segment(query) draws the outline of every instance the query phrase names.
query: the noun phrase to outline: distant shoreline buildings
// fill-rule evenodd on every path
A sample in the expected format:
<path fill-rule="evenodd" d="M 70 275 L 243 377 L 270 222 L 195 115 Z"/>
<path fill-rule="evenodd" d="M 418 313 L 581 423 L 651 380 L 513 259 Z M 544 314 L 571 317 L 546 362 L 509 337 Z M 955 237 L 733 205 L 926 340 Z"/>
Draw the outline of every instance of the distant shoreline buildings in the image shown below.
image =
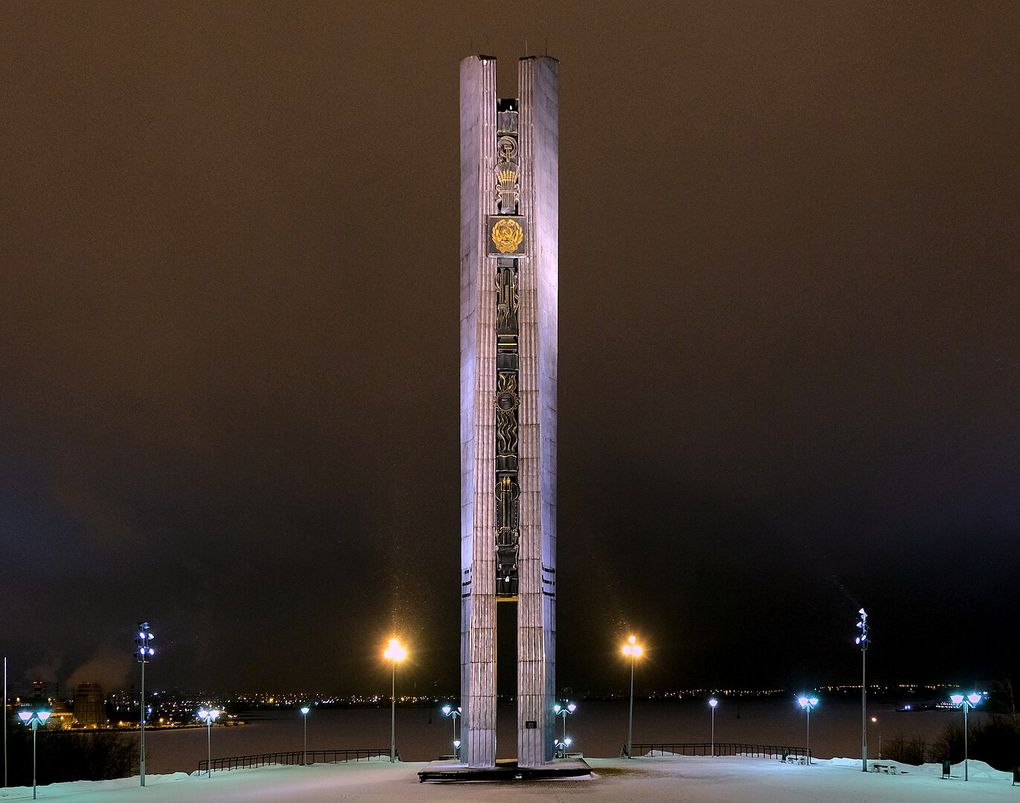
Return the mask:
<path fill-rule="evenodd" d="M 217 727 L 244 724 L 238 713 L 245 711 L 294 709 L 309 702 L 322 709 L 378 707 L 388 705 L 389 697 L 383 694 L 357 694 L 345 696 L 295 691 L 246 693 L 229 695 L 158 690 L 149 697 L 151 708 L 146 727 L 157 728 L 203 727 L 196 717 L 197 710 L 203 706 L 213 705 L 229 713 L 217 723 Z M 136 730 L 138 725 L 139 700 L 135 689 L 116 690 L 105 696 L 101 685 L 94 682 L 79 683 L 71 699 L 60 700 L 57 685 L 35 680 L 29 695 L 10 698 L 7 713 L 13 719 L 20 708 L 42 702 L 50 708 L 52 715 L 46 726 L 46 730 Z M 878 699 L 905 704 L 903 710 L 922 710 L 936 706 L 945 691 L 960 686 L 954 683 L 892 684 L 869 684 L 869 693 Z M 677 702 L 698 700 L 712 696 L 746 700 L 775 698 L 793 694 L 793 689 L 686 688 L 648 691 L 636 697 L 647 701 Z M 612 701 L 626 698 L 623 690 L 583 690 L 568 688 L 561 691 L 563 695 L 579 701 Z M 428 708 L 457 700 L 456 693 L 445 694 L 397 696 L 399 706 Z M 832 698 L 855 699 L 860 691 L 860 684 L 822 684 L 813 689 Z M 499 704 L 513 704 L 513 697 L 500 696 Z"/>

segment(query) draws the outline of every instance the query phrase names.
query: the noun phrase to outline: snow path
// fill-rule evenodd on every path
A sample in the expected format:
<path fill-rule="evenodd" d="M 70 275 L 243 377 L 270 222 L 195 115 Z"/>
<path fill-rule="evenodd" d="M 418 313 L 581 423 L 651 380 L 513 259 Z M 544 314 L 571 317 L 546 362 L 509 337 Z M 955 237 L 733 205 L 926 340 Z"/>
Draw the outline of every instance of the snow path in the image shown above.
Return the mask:
<path fill-rule="evenodd" d="M 858 759 L 818 760 L 814 766 L 786 765 L 774 760 L 743 758 L 644 757 L 629 761 L 622 759 L 587 759 L 598 777 L 589 780 L 522 783 L 420 784 L 416 774 L 425 764 L 376 762 L 301 767 L 285 766 L 215 773 L 211 779 L 183 774 L 148 776 L 146 789 L 139 788 L 137 778 L 109 781 L 56 784 L 39 788 L 39 799 L 82 803 L 178 803 L 182 801 L 220 801 L 227 803 L 266 801 L 309 801 L 313 803 L 343 801 L 477 801 L 531 799 L 549 801 L 596 800 L 617 802 L 682 801 L 721 803 L 750 801 L 771 803 L 897 801 L 977 801 L 1007 799 L 1020 802 L 1020 788 L 1011 787 L 1011 774 L 996 771 L 979 761 L 970 761 L 970 782 L 962 782 L 962 766 L 954 767 L 952 780 L 942 780 L 937 765 L 919 767 L 900 765 L 905 774 L 891 775 L 860 772 Z M 31 788 L 0 789 L 0 801 L 31 800 Z"/>

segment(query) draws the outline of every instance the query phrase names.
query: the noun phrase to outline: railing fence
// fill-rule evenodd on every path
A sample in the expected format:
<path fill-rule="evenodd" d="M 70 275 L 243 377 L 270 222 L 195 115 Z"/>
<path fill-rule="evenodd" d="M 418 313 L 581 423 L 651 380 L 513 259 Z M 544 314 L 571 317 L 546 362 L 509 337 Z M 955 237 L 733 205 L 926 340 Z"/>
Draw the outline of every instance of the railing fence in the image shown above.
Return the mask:
<path fill-rule="evenodd" d="M 379 757 L 389 757 L 389 748 L 370 749 L 318 750 L 280 752 L 240 756 L 213 758 L 210 765 L 213 771 L 260 767 L 271 765 L 295 765 L 369 760 Z M 209 771 L 210 761 L 201 759 L 198 769 L 201 773 Z"/>
<path fill-rule="evenodd" d="M 742 756 L 785 759 L 807 757 L 808 751 L 802 747 L 723 742 L 714 742 L 714 756 Z M 641 756 L 651 754 L 689 756 L 713 756 L 713 743 L 689 743 L 633 743 L 631 756 Z M 626 744 L 622 753 L 626 755 Z"/>

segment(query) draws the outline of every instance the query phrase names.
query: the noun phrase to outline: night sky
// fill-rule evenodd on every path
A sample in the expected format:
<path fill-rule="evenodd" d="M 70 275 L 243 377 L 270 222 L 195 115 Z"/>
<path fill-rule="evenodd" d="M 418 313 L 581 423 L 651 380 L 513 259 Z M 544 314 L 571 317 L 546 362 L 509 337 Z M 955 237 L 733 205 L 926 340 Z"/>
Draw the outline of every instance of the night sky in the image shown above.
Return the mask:
<path fill-rule="evenodd" d="M 560 58 L 559 685 L 582 690 L 625 686 L 618 640 L 633 628 L 651 648 L 638 687 L 759 686 L 852 682 L 860 671 L 853 626 L 861 604 L 871 613 L 875 680 L 971 682 L 1013 671 L 1020 606 L 1020 102 L 1020 6 L 1015 3 L 77 3 L 5 2 L 0 30 L 0 644 L 13 678 L 131 683 L 133 623 L 150 619 L 159 651 L 148 675 L 157 687 L 385 691 L 390 676 L 380 651 L 392 628 L 409 641 L 408 691 L 456 691 L 459 619 L 459 218 L 458 61 L 480 51 L 500 58 L 500 93 L 515 95 L 516 59 L 527 51 Z"/>

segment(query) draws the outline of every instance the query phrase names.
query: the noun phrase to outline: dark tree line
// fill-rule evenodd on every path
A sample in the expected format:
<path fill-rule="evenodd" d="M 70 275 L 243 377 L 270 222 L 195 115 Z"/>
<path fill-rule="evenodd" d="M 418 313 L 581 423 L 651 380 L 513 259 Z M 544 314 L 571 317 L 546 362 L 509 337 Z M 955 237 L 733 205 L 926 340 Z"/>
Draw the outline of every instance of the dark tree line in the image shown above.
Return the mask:
<path fill-rule="evenodd" d="M 106 731 L 82 732 L 48 731 L 42 728 L 37 735 L 37 783 L 42 784 L 80 780 L 100 780 L 131 776 L 138 771 L 138 741 L 126 733 Z M 8 783 L 13 786 L 30 786 L 32 782 L 32 734 L 28 728 L 8 731 Z"/>

